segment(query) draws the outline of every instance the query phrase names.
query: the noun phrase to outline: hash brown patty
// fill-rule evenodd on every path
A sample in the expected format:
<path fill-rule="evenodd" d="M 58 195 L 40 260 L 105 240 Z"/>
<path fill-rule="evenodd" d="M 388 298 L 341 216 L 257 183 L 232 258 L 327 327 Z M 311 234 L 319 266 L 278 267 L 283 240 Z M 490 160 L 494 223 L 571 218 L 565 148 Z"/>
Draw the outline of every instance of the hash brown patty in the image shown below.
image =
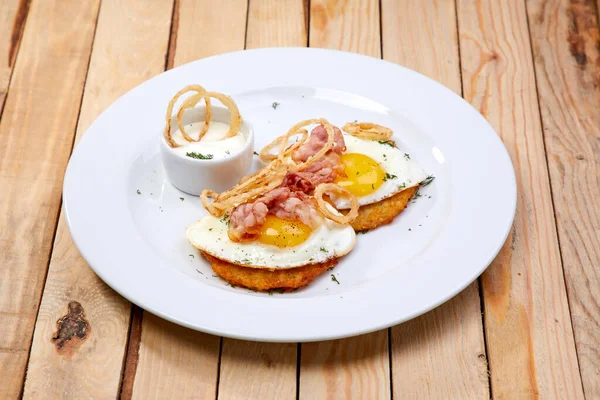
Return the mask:
<path fill-rule="evenodd" d="M 401 213 L 407 206 L 409 202 L 418 190 L 419 186 L 414 186 L 398 193 L 388 198 L 378 202 L 361 206 L 358 211 L 358 216 L 351 224 L 355 231 L 368 230 L 374 229 L 385 224 L 391 223 L 395 217 Z"/>
<path fill-rule="evenodd" d="M 201 253 L 211 264 L 213 271 L 224 279 L 233 286 L 239 286 L 258 291 L 268 291 L 274 289 L 281 289 L 285 291 L 290 291 L 307 285 L 322 273 L 334 267 L 338 263 L 338 258 L 333 258 L 322 263 L 309 264 L 304 266 L 294 268 L 278 270 L 274 270 L 245 267 L 227 262 L 217 258 L 205 252 L 201 251 Z"/>

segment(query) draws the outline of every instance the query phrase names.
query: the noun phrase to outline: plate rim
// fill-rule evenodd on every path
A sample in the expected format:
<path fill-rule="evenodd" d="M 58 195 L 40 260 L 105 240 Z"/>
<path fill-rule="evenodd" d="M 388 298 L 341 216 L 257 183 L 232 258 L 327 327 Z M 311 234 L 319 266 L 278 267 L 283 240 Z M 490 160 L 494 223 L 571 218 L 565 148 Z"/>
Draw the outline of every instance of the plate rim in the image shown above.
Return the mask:
<path fill-rule="evenodd" d="M 95 273 L 115 291 L 133 303 L 162 318 L 189 328 L 217 335 L 239 339 L 270 342 L 307 342 L 349 337 L 368 333 L 383 329 L 410 320 L 431 310 L 451 299 L 463 290 L 480 276 L 499 253 L 503 246 L 512 228 L 515 216 L 517 203 L 517 188 L 516 177 L 510 156 L 499 136 L 489 122 L 469 103 L 453 91 L 434 80 L 404 66 L 380 59 L 363 55 L 338 50 L 320 49 L 297 47 L 244 50 L 221 54 L 190 62 L 164 72 L 144 82 L 122 95 L 100 114 L 88 128 L 73 152 L 66 171 L 63 188 L 64 211 L 68 228 L 75 245 L 79 250 L 82 256 Z M 511 217 L 507 224 L 501 240 L 494 251 L 490 252 L 489 259 L 474 275 L 442 296 L 416 311 L 399 317 L 385 320 L 378 325 L 372 324 L 362 329 L 355 329 L 344 334 L 316 334 L 312 336 L 260 337 L 233 331 L 226 331 L 192 323 L 165 312 L 151 305 L 144 304 L 129 293 L 123 290 L 121 285 L 114 284 L 111 278 L 90 259 L 86 255 L 82 250 L 82 244 L 73 225 L 73 217 L 70 212 L 70 195 L 68 187 L 72 175 L 73 165 L 71 161 L 83 142 L 86 143 L 87 133 L 93 129 L 97 122 L 111 111 L 121 101 L 141 86 L 162 76 L 170 76 L 183 69 L 227 56 L 252 53 L 277 53 L 280 52 L 298 52 L 319 54 L 330 53 L 370 60 L 403 70 L 411 74 L 415 74 L 428 81 L 438 89 L 445 90 L 473 111 L 475 116 L 485 123 L 497 141 L 494 147 L 498 147 L 502 151 L 509 162 L 510 168 L 508 177 L 512 184 L 510 190 L 511 194 L 509 208 Z"/>

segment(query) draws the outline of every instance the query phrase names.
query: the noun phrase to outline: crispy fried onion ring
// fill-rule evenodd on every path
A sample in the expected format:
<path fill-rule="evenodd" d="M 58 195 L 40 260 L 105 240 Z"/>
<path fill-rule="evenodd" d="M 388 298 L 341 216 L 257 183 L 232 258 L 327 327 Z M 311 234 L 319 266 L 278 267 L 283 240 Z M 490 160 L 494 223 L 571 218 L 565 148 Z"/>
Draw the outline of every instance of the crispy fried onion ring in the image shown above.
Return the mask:
<path fill-rule="evenodd" d="M 304 144 L 309 140 L 308 131 L 302 128 L 309 125 L 318 124 L 323 125 L 328 135 L 328 139 L 324 146 L 319 151 L 304 162 L 299 164 L 295 164 L 293 170 L 296 171 L 306 168 L 324 156 L 334 145 L 334 130 L 332 125 L 325 118 L 311 119 L 302 121 L 292 126 L 287 133 L 277 138 L 261 150 L 260 157 L 262 161 L 267 162 L 275 158 L 269 151 L 279 145 L 279 151 L 276 158 L 282 160 L 287 159 L 291 160 L 293 152 L 299 147 Z M 290 138 L 298 134 L 302 134 L 302 139 L 290 146 L 288 144 Z"/>
<path fill-rule="evenodd" d="M 280 136 L 270 143 L 263 148 L 260 153 L 259 157 L 262 161 L 266 163 L 278 158 L 279 154 L 272 154 L 271 151 L 274 148 L 280 146 L 283 136 Z M 291 156 L 294 151 L 304 143 L 307 139 L 308 135 L 308 131 L 305 129 L 300 129 L 293 134 L 296 135 L 301 134 L 302 138 L 297 141 L 292 145 L 284 149 L 283 157 Z"/>
<path fill-rule="evenodd" d="M 170 101 L 168 105 L 165 120 L 166 124 L 165 129 L 165 138 L 172 149 L 173 148 L 181 146 L 175 142 L 172 138 L 171 133 L 171 120 L 172 116 L 173 108 L 178 99 L 184 94 L 188 92 L 196 92 L 197 95 L 204 96 L 206 90 L 202 86 L 198 85 L 188 85 L 176 93 Z M 193 141 L 193 140 L 183 129 L 182 134 L 186 140 Z M 184 108 L 190 99 L 196 96 L 192 96 L 183 103 L 181 107 Z M 183 114 L 180 108 L 180 112 L 178 112 L 178 125 L 179 123 L 179 113 Z"/>
<path fill-rule="evenodd" d="M 358 201 L 355 196 L 346 189 L 336 184 L 331 183 L 327 183 L 316 186 L 314 197 L 316 200 L 319 211 L 327 218 L 339 224 L 350 224 L 358 215 L 358 210 L 359 206 Z M 335 213 L 330 210 L 331 204 L 324 199 L 323 196 L 328 193 L 334 193 L 339 196 L 347 197 L 351 203 L 350 211 L 347 214 Z"/>
<path fill-rule="evenodd" d="M 279 143 L 280 147 L 278 156 L 265 167 L 252 175 L 242 178 L 238 184 L 231 189 L 218 195 L 210 190 L 204 190 L 200 197 L 202 204 L 211 215 L 220 216 L 238 205 L 249 201 L 281 185 L 286 174 L 305 168 L 322 158 L 328 150 L 332 148 L 334 143 L 334 130 L 331 124 L 325 119 L 312 119 L 298 122 L 284 135 L 277 139 L 269 145 L 271 149 Z M 302 163 L 296 163 L 291 157 L 292 151 L 304 143 L 308 138 L 308 132 L 300 128 L 313 124 L 323 124 L 328 134 L 328 140 L 321 150 Z M 299 141 L 286 150 L 286 145 L 291 137 L 298 133 L 302 134 L 303 140 Z"/>
<path fill-rule="evenodd" d="M 211 121 L 212 113 L 212 109 L 211 105 L 210 98 L 206 97 L 199 93 L 200 94 L 193 95 L 186 99 L 182 105 L 181 105 L 177 114 L 177 121 L 178 127 L 185 139 L 190 142 L 195 141 L 197 142 L 201 140 L 208 130 Z M 206 112 L 205 121 L 201 128 L 198 139 L 196 141 L 188 135 L 183 124 L 182 120 L 185 110 L 192 108 L 202 99 L 206 100 L 205 101 L 206 107 Z"/>
<path fill-rule="evenodd" d="M 238 107 L 231 97 L 217 92 L 207 92 L 201 85 L 189 85 L 178 91 L 168 104 L 166 116 L 165 138 L 170 146 L 174 148 L 181 146 L 172 139 L 171 126 L 171 120 L 174 106 L 178 99 L 184 94 L 188 92 L 197 92 L 186 99 L 181 105 L 176 115 L 177 125 L 183 136 L 189 142 L 197 142 L 205 135 L 209 128 L 212 117 L 212 110 L 210 98 L 214 98 L 218 100 L 227 107 L 230 113 L 230 126 L 228 132 L 219 140 L 223 140 L 237 135 L 240 129 L 242 122 Z M 205 121 L 200 131 L 198 139 L 194 139 L 188 134 L 183 125 L 182 120 L 185 110 L 195 107 L 203 98 L 206 104 L 206 116 Z"/>
<path fill-rule="evenodd" d="M 221 93 L 215 92 L 206 92 L 203 98 L 213 98 L 217 99 L 225 106 L 229 109 L 230 115 L 230 126 L 228 132 L 219 140 L 222 140 L 236 136 L 239 132 L 241 127 L 242 121 L 239 110 L 236 104 L 231 97 Z"/>
<path fill-rule="evenodd" d="M 364 139 L 371 140 L 389 140 L 394 132 L 391 129 L 374 123 L 364 122 L 358 123 L 346 123 L 342 128 L 343 131 L 353 136 Z"/>
<path fill-rule="evenodd" d="M 291 170 L 292 165 L 282 160 L 276 159 L 267 166 L 251 176 L 231 189 L 218 195 L 214 192 L 210 190 L 205 190 L 201 193 L 200 198 L 203 205 L 210 214 L 217 217 L 222 215 L 227 211 L 238 205 L 249 201 L 279 186 L 282 182 L 287 172 Z"/>

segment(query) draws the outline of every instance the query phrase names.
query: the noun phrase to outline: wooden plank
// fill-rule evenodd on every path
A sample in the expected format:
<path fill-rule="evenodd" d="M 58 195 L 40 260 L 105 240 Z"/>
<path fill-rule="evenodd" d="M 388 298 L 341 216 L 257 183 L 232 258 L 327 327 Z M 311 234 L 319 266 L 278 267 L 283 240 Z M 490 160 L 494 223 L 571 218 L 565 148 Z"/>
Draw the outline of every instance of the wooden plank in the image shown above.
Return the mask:
<path fill-rule="evenodd" d="M 304 47 L 307 45 L 307 28 L 306 23 L 307 17 L 305 14 L 303 0 L 250 0 L 249 5 L 248 26 L 247 30 L 246 47 L 249 49 L 263 47 L 287 47 L 291 46 Z"/>
<path fill-rule="evenodd" d="M 388 344 L 388 329 L 370 334 L 341 340 L 301 344 L 301 362 L 299 395 L 301 399 L 324 398 L 366 398 L 370 399 L 387 398 L 391 397 Z M 381 57 L 379 1 L 375 0 L 351 0 L 347 1 L 313 0 L 310 4 L 310 47 L 329 48 L 356 52 L 376 57 Z"/>
<path fill-rule="evenodd" d="M 62 186 L 62 178 L 71 147 L 91 49 L 98 9 L 98 1 L 78 2 L 41 1 L 32 3 L 22 41 L 22 49 L 16 62 L 0 126 L 0 194 L 0 273 L 0 375 L 3 381 L 0 387 L 0 398 L 14 398 L 21 392 L 34 326 L 57 222 Z"/>
<path fill-rule="evenodd" d="M 118 396 L 121 372 L 129 328 L 131 304 L 113 291 L 96 276 L 78 252 L 67 229 L 64 214 L 61 213 L 46 284 L 36 324 L 25 388 L 25 397 L 30 398 L 114 398 Z M 169 0 L 153 0 L 143 6 L 134 0 L 104 0 L 101 6 L 76 136 L 77 142 L 95 118 L 119 96 L 135 86 L 164 70 L 169 37 L 173 2 Z M 90 334 L 82 341 L 75 339 L 65 343 L 60 350 L 52 339 L 57 330 L 56 321 L 67 313 L 68 303 L 75 300 L 83 307 Z"/>
<path fill-rule="evenodd" d="M 166 322 L 148 313 L 144 313 L 138 363 L 133 388 L 133 397 L 142 399 L 153 398 L 211 398 L 216 396 L 220 341 L 218 337 L 191 330 Z M 169 66 L 177 66 L 197 59 L 244 48 L 247 7 L 247 0 L 225 0 L 217 2 L 202 0 L 179 0 L 175 5 L 169 55 Z"/>
<path fill-rule="evenodd" d="M 301 361 L 299 399 L 339 398 L 350 399 L 391 399 L 388 342 L 388 330 L 381 330 L 371 334 L 359 336 L 347 339 L 303 344 L 301 350 Z"/>
<path fill-rule="evenodd" d="M 579 363 L 585 394 L 588 399 L 600 398 L 600 275 L 600 251 L 598 244 L 600 233 L 600 211 L 597 201 L 600 197 L 600 39 L 597 10 L 593 0 L 573 1 L 558 0 L 544 1 L 534 0 L 527 3 L 544 134 L 563 261 Z M 569 324 L 569 320 L 561 320 L 561 324 Z"/>
<path fill-rule="evenodd" d="M 0 116 L 1 116 L 9 84 L 19 47 L 21 38 L 29 8 L 29 0 L 5 0 L 0 3 Z"/>
<path fill-rule="evenodd" d="M 310 47 L 327 48 L 355 52 L 379 58 L 381 54 L 379 0 L 310 0 Z"/>
<path fill-rule="evenodd" d="M 458 20 L 464 96 L 490 121 L 502 138 L 514 164 L 518 187 L 518 202 L 514 226 L 505 245 L 496 259 L 482 277 L 485 317 L 485 328 L 491 376 L 491 389 L 494 398 L 552 398 L 576 399 L 583 396 L 557 239 L 537 98 L 525 6 L 523 0 L 458 0 Z"/>
<path fill-rule="evenodd" d="M 479 286 L 476 281 L 455 298 L 425 315 L 395 327 L 391 329 L 391 350 L 393 394 L 395 398 L 489 398 L 487 367 L 479 293 Z M 460 95 L 461 87 L 455 7 L 454 0 L 444 0 L 436 2 L 424 2 L 416 0 L 382 0 L 382 38 L 384 59 L 398 63 L 422 73 L 440 82 Z"/>
<path fill-rule="evenodd" d="M 297 344 L 268 343 L 241 341 L 224 338 L 219 385 L 218 398 L 222 400 L 233 399 L 296 399 L 297 352 Z"/>
<path fill-rule="evenodd" d="M 139 355 L 139 361 L 133 389 L 133 398 L 144 399 L 186 399 L 190 398 L 207 399 L 215 398 L 216 394 L 219 354 L 219 340 L 217 336 L 207 335 L 173 324 L 146 312 L 143 317 L 141 341 Z"/>
<path fill-rule="evenodd" d="M 228 339 L 224 337 L 221 364 L 221 371 L 218 391 L 219 399 L 295 399 L 297 388 L 297 344 L 262 343 Z M 251 0 L 249 4 L 247 48 L 278 46 L 306 46 L 307 34 L 304 22 L 303 0 Z"/>
<path fill-rule="evenodd" d="M 171 46 L 169 67 L 181 65 L 199 59 L 219 54 L 240 50 L 244 48 L 247 12 L 247 0 L 225 0 L 217 2 L 206 0 L 177 0 L 173 24 L 177 29 L 173 33 Z"/>

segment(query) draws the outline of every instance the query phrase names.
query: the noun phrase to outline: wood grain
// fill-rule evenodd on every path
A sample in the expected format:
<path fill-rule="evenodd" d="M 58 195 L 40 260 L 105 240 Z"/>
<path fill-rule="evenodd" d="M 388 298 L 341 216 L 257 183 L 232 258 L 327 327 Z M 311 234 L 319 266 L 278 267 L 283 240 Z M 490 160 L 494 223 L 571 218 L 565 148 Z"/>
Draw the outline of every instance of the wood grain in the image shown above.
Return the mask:
<path fill-rule="evenodd" d="M 215 399 L 217 383 L 220 339 L 216 336 L 203 334 L 168 322 L 145 311 L 143 318 L 142 333 L 139 354 L 139 361 L 133 389 L 133 399 L 189 399 L 193 398 L 204 399 Z"/>
<path fill-rule="evenodd" d="M 464 97 L 470 102 L 490 121 L 502 138 L 514 164 L 518 187 L 518 202 L 514 225 L 507 242 L 496 259 L 482 277 L 485 317 L 485 327 L 491 376 L 492 394 L 494 398 L 558 398 L 578 399 L 583 397 L 559 252 L 536 93 L 535 81 L 524 1 L 518 0 L 506 1 L 458 0 L 458 18 Z"/>
<path fill-rule="evenodd" d="M 249 5 L 248 26 L 247 30 L 246 45 L 248 49 L 263 47 L 287 47 L 291 46 L 304 47 L 307 45 L 307 29 L 305 20 L 303 0 L 250 0 Z"/>
<path fill-rule="evenodd" d="M 475 282 L 452 300 L 422 316 L 391 329 L 392 373 L 393 393 L 395 398 L 489 398 L 486 350 L 483 337 L 483 329 L 478 282 Z M 382 0 L 382 38 L 384 59 L 395 62 L 422 73 L 440 82 L 460 95 L 461 87 L 455 8 L 454 1 L 423 2 L 416 0 Z"/>
<path fill-rule="evenodd" d="M 177 29 L 173 33 L 171 43 L 169 68 L 180 65 L 202 58 L 243 49 L 245 41 L 247 10 L 247 0 L 225 0 L 214 2 L 207 0 L 177 0 L 173 24 Z"/>
<path fill-rule="evenodd" d="M 326 398 L 355 398 L 382 399 L 391 398 L 388 344 L 388 329 L 366 335 L 340 340 L 301 344 L 301 362 L 299 394 L 301 399 Z M 314 0 L 310 4 L 310 47 L 330 48 L 360 53 L 377 57 L 381 56 L 380 45 L 379 2 L 375 0 L 350 0 L 346 1 Z"/>
<path fill-rule="evenodd" d="M 233 399 L 296 399 L 297 350 L 297 344 L 290 344 L 268 343 L 241 341 L 224 338 L 221 365 L 218 398 L 222 400 Z"/>
<path fill-rule="evenodd" d="M 379 58 L 381 54 L 379 0 L 310 0 L 310 47 L 327 48 L 355 52 Z"/>
<path fill-rule="evenodd" d="M 3 382 L 0 386 L 0 398 L 14 398 L 21 392 L 34 326 L 57 222 L 62 186 L 62 177 L 71 147 L 87 69 L 98 9 L 98 1 L 65 3 L 60 1 L 44 1 L 32 3 L 23 37 L 20 52 L 15 65 L 0 127 L 0 259 L 0 373 Z M 35 138 L 33 146 L 30 138 Z"/>
<path fill-rule="evenodd" d="M 216 396 L 220 345 L 219 337 L 187 329 L 164 321 L 148 313 L 144 313 L 138 363 L 133 388 L 133 398 L 212 398 Z M 169 66 L 177 66 L 197 59 L 244 48 L 247 7 L 247 0 L 227 0 L 216 2 L 201 0 L 181 0 L 176 3 L 169 54 Z"/>
<path fill-rule="evenodd" d="M 543 127 L 564 268 L 581 375 L 586 398 L 600 398 L 600 250 L 598 246 L 600 235 L 600 208 L 597 203 L 600 196 L 600 38 L 596 5 L 593 0 L 569 1 L 558 0 L 544 1 L 535 0 L 527 3 Z"/>
<path fill-rule="evenodd" d="M 221 363 L 221 372 L 218 391 L 219 399 L 295 399 L 297 388 L 297 345 L 242 341 L 224 338 Z M 283 1 L 267 0 L 251 0 L 249 4 L 247 48 L 282 46 L 307 46 L 307 34 L 304 22 L 302 0 L 287 0 Z"/>
<path fill-rule="evenodd" d="M 36 324 L 25 388 L 25 397 L 30 398 L 66 397 L 75 398 L 115 398 L 118 394 L 125 349 L 129 328 L 131 304 L 113 291 L 97 277 L 77 251 L 68 231 L 64 215 L 61 213 L 45 288 Z M 77 142 L 94 119 L 120 95 L 163 70 L 169 37 L 172 5 L 172 0 L 153 0 L 144 4 L 135 1 L 105 0 L 101 6 L 76 136 Z M 77 300 L 82 306 L 89 324 L 90 333 L 82 342 L 74 338 L 59 350 L 51 339 L 57 330 L 56 321 L 67 312 L 67 303 Z"/>
<path fill-rule="evenodd" d="M 299 399 L 391 399 L 388 342 L 388 330 L 381 330 L 371 334 L 359 336 L 347 339 L 303 344 L 301 349 L 301 362 Z"/>
<path fill-rule="evenodd" d="M 0 116 L 1 116 L 9 84 L 19 47 L 22 34 L 29 9 L 29 0 L 5 0 L 0 3 Z"/>

